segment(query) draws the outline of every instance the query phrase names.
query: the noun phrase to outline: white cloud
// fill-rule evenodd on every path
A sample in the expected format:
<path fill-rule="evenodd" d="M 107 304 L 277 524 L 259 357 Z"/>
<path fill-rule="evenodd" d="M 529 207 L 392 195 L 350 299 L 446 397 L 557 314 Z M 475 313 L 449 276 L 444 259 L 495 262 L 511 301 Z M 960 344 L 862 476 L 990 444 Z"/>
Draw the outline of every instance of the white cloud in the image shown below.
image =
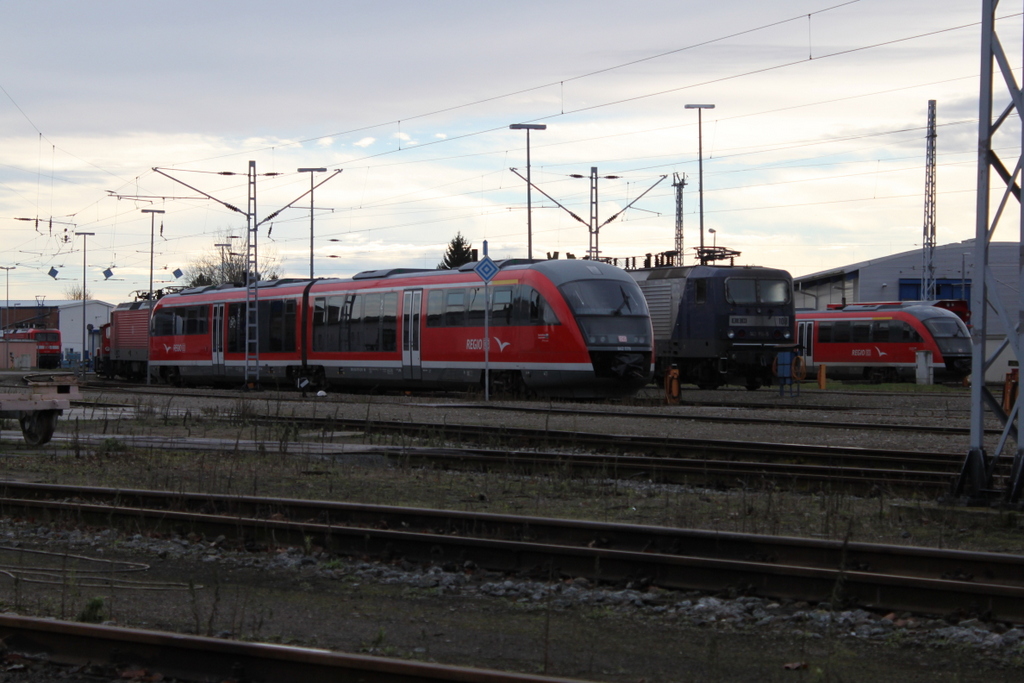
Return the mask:
<path fill-rule="evenodd" d="M 375 142 L 375 138 L 371 137 L 365 137 L 351 144 L 354 146 L 362 148 L 367 148 Z"/>

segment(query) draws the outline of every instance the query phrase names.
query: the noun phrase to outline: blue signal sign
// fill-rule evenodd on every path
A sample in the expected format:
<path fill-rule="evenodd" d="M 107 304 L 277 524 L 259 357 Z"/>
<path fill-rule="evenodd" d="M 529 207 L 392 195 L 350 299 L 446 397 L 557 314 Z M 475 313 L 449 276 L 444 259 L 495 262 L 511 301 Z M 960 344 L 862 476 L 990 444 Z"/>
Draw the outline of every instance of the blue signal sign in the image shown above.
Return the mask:
<path fill-rule="evenodd" d="M 477 264 L 473 269 L 476 273 L 485 283 L 489 283 L 499 271 L 499 268 L 494 261 L 490 257 L 485 255 Z"/>

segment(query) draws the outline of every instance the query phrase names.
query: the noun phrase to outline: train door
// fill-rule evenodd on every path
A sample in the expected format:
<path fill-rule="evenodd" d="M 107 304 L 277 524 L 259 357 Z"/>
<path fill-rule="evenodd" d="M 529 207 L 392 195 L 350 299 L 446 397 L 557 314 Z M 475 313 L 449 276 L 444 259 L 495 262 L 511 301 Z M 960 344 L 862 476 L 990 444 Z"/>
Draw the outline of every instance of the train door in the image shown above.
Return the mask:
<path fill-rule="evenodd" d="M 422 299 L 422 290 L 406 290 L 404 294 L 402 320 L 402 353 L 403 379 L 412 380 L 422 380 L 421 369 L 420 335 Z"/>
<path fill-rule="evenodd" d="M 798 321 L 798 330 L 797 339 L 800 351 L 804 358 L 805 366 L 809 368 L 814 364 L 813 358 L 814 342 L 814 321 Z"/>
<path fill-rule="evenodd" d="M 224 330 L 225 326 L 224 311 L 224 303 L 213 304 L 212 329 L 212 370 L 215 375 L 220 376 L 224 374 Z"/>

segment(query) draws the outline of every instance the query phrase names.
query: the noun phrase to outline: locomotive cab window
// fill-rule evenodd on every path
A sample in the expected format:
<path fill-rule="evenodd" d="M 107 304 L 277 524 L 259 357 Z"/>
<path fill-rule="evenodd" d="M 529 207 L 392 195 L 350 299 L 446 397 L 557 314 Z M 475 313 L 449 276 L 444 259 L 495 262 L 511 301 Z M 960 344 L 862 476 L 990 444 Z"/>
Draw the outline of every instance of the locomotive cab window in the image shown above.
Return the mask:
<path fill-rule="evenodd" d="M 741 305 L 768 304 L 782 305 L 790 302 L 790 284 L 784 280 L 755 279 L 731 277 L 727 279 L 725 284 L 726 298 L 729 303 Z"/>

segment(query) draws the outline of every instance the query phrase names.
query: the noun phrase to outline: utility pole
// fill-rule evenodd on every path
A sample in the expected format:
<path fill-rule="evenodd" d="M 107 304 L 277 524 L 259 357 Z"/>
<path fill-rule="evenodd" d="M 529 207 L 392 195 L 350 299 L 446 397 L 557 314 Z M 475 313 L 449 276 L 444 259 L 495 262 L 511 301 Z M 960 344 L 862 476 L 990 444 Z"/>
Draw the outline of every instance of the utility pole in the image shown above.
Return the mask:
<path fill-rule="evenodd" d="M 86 374 L 85 356 L 87 347 L 86 326 L 87 296 L 87 282 L 86 278 L 87 272 L 87 240 L 88 236 L 94 236 L 95 232 L 75 232 L 74 235 L 83 237 L 83 262 L 82 307 L 82 349 L 79 366 L 79 374 L 83 380 Z"/>
<path fill-rule="evenodd" d="M 934 255 L 936 243 L 936 100 L 928 100 L 928 127 L 927 138 L 925 192 L 923 234 L 923 261 L 921 285 L 921 299 L 927 301 L 936 299 L 936 289 Z"/>
<path fill-rule="evenodd" d="M 591 182 L 591 215 L 590 222 L 585 221 L 548 194 L 535 185 L 527 181 L 531 186 L 578 221 L 588 227 L 591 239 L 588 257 L 594 260 L 599 252 L 597 246 L 597 236 L 600 229 L 615 220 L 668 176 L 662 175 L 652 186 L 636 197 L 633 201 L 599 225 L 597 223 L 597 167 L 592 167 L 590 176 Z M 514 168 L 509 169 L 522 179 L 527 180 Z M 587 177 L 580 174 L 569 174 L 573 178 L 582 178 Z M 606 179 L 615 179 L 619 176 L 605 176 Z"/>
<path fill-rule="evenodd" d="M 258 269 L 258 230 L 261 225 L 276 218 L 283 210 L 291 206 L 312 192 L 313 187 L 285 206 L 269 215 L 261 221 L 256 220 L 257 205 L 256 196 L 256 161 L 249 161 L 248 176 L 248 197 L 247 210 L 243 211 L 168 174 L 156 167 L 152 170 L 218 203 L 232 211 L 245 215 L 247 220 L 246 255 L 246 267 L 245 358 L 244 381 L 246 387 L 259 388 L 259 362 Z M 274 176 L 281 174 L 274 172 L 259 175 Z M 221 175 L 238 175 L 233 172 L 222 172 Z"/>
<path fill-rule="evenodd" d="M 5 342 L 5 349 L 4 362 L 3 366 L 13 370 L 10 363 L 8 328 L 10 320 L 9 309 L 10 305 L 9 292 L 9 283 L 10 271 L 17 268 L 15 266 L 1 267 L 6 272 L 6 303 L 4 313 L 3 331 Z"/>
<path fill-rule="evenodd" d="M 683 265 L 684 245 L 683 216 L 683 189 L 687 184 L 685 175 L 674 173 L 673 187 L 675 188 L 675 197 L 676 201 L 675 212 L 675 232 L 674 249 L 678 260 L 677 265 Z"/>
<path fill-rule="evenodd" d="M 972 352 L 970 443 L 954 493 L 968 502 L 992 503 L 994 474 L 1007 443 L 1017 442 L 1010 474 L 1002 494 L 1004 502 L 1018 503 L 1024 493 L 1024 444 L 1018 436 L 1021 401 L 1017 399 L 1007 413 L 985 383 L 985 370 L 1007 346 L 1018 363 L 1024 356 L 1024 326 L 1019 325 L 1024 309 L 1024 258 L 1018 266 L 1016 306 L 1002 300 L 990 287 L 995 284 L 989 269 L 989 247 L 1004 211 L 1004 203 L 1012 197 L 1021 202 L 1019 177 L 1008 170 L 1020 167 L 1024 160 L 1022 131 L 1012 128 L 993 143 L 1004 123 L 1024 117 L 1024 97 L 1014 67 L 1006 60 L 1022 32 L 1018 17 L 1014 27 L 1007 26 L 1007 45 L 1003 44 L 997 31 L 996 12 L 999 0 L 982 0 L 981 51 L 975 236 L 973 247 L 974 276 L 971 293 Z M 1005 341 L 987 350 L 989 318 L 993 315 L 999 318 L 1006 335 Z M 997 444 L 991 456 L 986 450 L 986 411 L 990 411 L 1002 426 L 999 439 L 989 439 L 988 444 Z M 1001 93 L 1007 103 L 994 111 L 995 81 L 1007 89 Z M 1016 161 L 999 157 L 1003 150 L 1017 150 Z M 1014 241 L 1024 239 L 1024 222 L 1019 222 Z M 992 194 L 1002 197 L 996 212 L 991 211 Z M 1005 189 L 997 189 L 992 170 Z"/>

